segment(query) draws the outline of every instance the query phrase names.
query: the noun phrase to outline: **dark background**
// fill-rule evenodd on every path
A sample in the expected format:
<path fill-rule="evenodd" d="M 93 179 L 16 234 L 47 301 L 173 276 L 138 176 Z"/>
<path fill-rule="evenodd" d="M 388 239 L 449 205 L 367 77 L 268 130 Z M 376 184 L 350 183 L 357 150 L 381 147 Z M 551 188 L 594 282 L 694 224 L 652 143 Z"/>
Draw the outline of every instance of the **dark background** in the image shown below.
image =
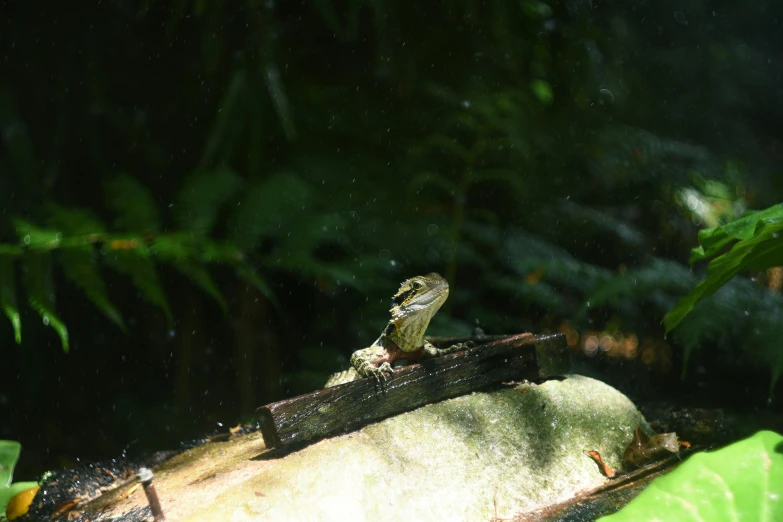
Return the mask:
<path fill-rule="evenodd" d="M 349 353 L 374 341 L 388 319 L 389 298 L 406 277 L 437 270 L 451 282 L 451 296 L 429 333 L 463 335 L 480 326 L 487 333 L 564 331 L 575 353 L 590 353 L 590 337 L 603 342 L 595 366 L 629 393 L 689 397 L 710 379 L 722 382 L 725 395 L 755 408 L 777 408 L 768 386 L 781 367 L 779 332 L 783 303 L 772 273 L 745 274 L 703 304 L 668 338 L 663 337 L 662 315 L 703 276 L 703 266 L 686 264 L 699 230 L 782 201 L 783 142 L 781 4 L 774 1 L 506 1 L 500 0 L 251 2 L 106 0 L 78 3 L 0 2 L 0 260 L 14 272 L 0 278 L 0 290 L 16 297 L 23 327 L 19 346 L 9 320 L 0 321 L 0 438 L 19 440 L 24 448 L 16 477 L 19 481 L 73 462 L 168 448 L 251 418 L 255 406 L 320 387 L 330 372 L 345 368 Z M 65 353 L 56 329 L 43 325 L 46 313 L 68 326 L 69 352 Z"/>

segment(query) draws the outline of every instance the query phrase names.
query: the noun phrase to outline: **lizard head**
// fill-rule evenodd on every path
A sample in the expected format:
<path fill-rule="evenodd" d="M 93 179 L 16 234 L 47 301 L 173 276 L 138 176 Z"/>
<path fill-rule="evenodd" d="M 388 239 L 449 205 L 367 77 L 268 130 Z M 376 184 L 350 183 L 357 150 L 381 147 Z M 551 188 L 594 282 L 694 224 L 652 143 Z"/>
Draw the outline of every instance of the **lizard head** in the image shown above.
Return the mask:
<path fill-rule="evenodd" d="M 449 285 L 443 277 L 436 273 L 431 273 L 424 276 L 417 276 L 404 281 L 392 300 L 393 305 L 390 311 L 392 318 L 388 332 L 389 337 L 404 351 L 412 351 L 422 346 L 424 334 L 431 319 L 447 299 L 449 292 Z"/>

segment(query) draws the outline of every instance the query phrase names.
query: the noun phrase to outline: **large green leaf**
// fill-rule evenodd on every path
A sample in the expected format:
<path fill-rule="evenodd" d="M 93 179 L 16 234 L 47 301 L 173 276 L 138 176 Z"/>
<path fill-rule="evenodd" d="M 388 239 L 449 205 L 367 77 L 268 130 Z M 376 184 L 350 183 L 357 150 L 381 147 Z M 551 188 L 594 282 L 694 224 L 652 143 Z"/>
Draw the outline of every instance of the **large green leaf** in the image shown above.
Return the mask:
<path fill-rule="evenodd" d="M 16 464 L 19 458 L 21 451 L 21 445 L 18 441 L 4 440 L 0 440 L 0 488 L 6 488 L 12 483 L 13 473 Z"/>
<path fill-rule="evenodd" d="M 655 479 L 643 492 L 623 509 L 613 515 L 599 519 L 606 522 L 675 520 L 680 521 L 776 521 L 783 519 L 783 436 L 770 431 L 761 431 L 751 437 L 714 452 L 696 454 L 668 475 Z"/>
<path fill-rule="evenodd" d="M 5 520 L 4 516 L 6 512 L 7 504 L 13 496 L 22 491 L 37 486 L 37 482 L 22 482 L 12 483 L 14 469 L 21 453 L 21 445 L 18 441 L 0 440 L 0 520 Z"/>
<path fill-rule="evenodd" d="M 706 279 L 702 281 L 677 303 L 675 307 L 664 316 L 664 324 L 667 333 L 677 326 L 698 302 L 711 295 L 738 273 L 747 270 L 762 270 L 770 267 L 783 265 L 783 219 L 778 221 L 764 220 L 757 224 L 753 236 L 736 243 L 730 251 L 715 258 L 708 265 Z"/>
<path fill-rule="evenodd" d="M 52 270 L 52 261 L 50 253 L 28 252 L 23 258 L 24 267 L 23 280 L 28 296 L 28 303 L 41 317 L 45 325 L 52 327 L 60 337 L 62 347 L 64 352 L 69 352 L 69 334 L 66 326 L 56 313 L 54 303 L 55 294 Z"/>
<path fill-rule="evenodd" d="M 760 222 L 765 221 L 778 221 L 783 220 L 783 202 L 766 209 L 753 213 L 724 225 L 703 230 L 698 233 L 700 246 L 692 250 L 690 263 L 711 257 L 717 253 L 724 247 L 735 240 L 744 240 L 752 238 Z"/>

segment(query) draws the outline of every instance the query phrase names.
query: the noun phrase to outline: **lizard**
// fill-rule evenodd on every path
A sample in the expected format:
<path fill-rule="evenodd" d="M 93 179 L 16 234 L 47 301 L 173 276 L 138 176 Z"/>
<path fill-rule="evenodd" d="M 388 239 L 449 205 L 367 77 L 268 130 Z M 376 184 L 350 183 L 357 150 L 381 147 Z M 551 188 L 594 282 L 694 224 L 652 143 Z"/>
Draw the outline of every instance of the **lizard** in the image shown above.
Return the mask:
<path fill-rule="evenodd" d="M 372 377 L 380 381 L 386 379 L 387 375 L 393 373 L 392 363 L 401 358 L 413 363 L 424 357 L 433 357 L 453 352 L 468 347 L 466 343 L 456 344 L 447 348 L 437 348 L 424 338 L 425 332 L 432 318 L 449 296 L 449 285 L 441 275 L 434 272 L 424 276 L 417 276 L 404 281 L 392 299 L 391 319 L 377 340 L 369 347 L 357 350 L 351 356 L 349 369 L 331 375 L 323 388 L 327 388 L 365 377 Z"/>

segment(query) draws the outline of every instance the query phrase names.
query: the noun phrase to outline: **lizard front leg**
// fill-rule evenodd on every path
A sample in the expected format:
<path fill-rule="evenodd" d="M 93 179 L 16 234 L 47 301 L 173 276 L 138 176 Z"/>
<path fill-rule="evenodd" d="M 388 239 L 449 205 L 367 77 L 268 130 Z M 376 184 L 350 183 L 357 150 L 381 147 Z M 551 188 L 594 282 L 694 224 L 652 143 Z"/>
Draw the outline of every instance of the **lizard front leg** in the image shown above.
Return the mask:
<path fill-rule="evenodd" d="M 470 341 L 462 343 L 458 343 L 445 348 L 437 348 L 428 341 L 424 341 L 424 356 L 428 358 L 440 356 L 466 349 L 476 346 L 474 342 Z"/>
<path fill-rule="evenodd" d="M 386 379 L 386 374 L 392 374 L 393 370 L 390 364 L 391 357 L 389 352 L 385 347 L 373 345 L 367 348 L 355 351 L 352 355 L 350 361 L 352 367 L 363 377 L 373 377 L 380 382 Z"/>

